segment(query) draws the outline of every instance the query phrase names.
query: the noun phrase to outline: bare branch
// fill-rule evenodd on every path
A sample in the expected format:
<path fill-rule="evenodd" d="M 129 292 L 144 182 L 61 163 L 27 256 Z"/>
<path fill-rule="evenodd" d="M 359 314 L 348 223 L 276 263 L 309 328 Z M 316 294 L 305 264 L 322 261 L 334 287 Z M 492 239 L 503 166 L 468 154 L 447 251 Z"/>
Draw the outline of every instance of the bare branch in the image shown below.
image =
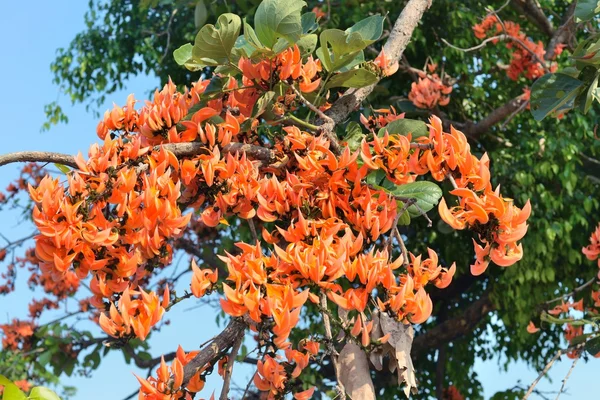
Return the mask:
<path fill-rule="evenodd" d="M 326 311 L 327 309 L 327 298 L 325 293 L 321 291 L 320 298 L 321 306 L 323 310 L 322 314 L 325 330 L 325 335 L 328 342 L 328 349 L 334 369 L 336 377 L 337 385 L 337 389 L 338 395 L 341 399 L 345 399 L 345 389 L 341 380 L 341 375 L 340 366 L 338 362 L 338 355 L 333 345 L 333 338 L 329 316 Z"/>
<path fill-rule="evenodd" d="M 489 291 L 483 294 L 480 298 L 467 307 L 463 313 L 459 316 L 445 321 L 421 335 L 415 337 L 412 347 L 411 354 L 415 357 L 421 352 L 430 348 L 434 348 L 438 347 L 470 332 L 478 325 L 485 316 L 495 308 L 489 297 Z"/>
<path fill-rule="evenodd" d="M 56 163 L 74 168 L 78 168 L 73 156 L 59 153 L 36 151 L 23 151 L 21 152 L 17 152 L 5 154 L 0 156 L 0 166 L 12 163 L 25 162 L 41 162 Z"/>
<path fill-rule="evenodd" d="M 562 383 L 561 387 L 556 397 L 556 400 L 558 400 L 561 394 L 562 393 L 563 393 L 567 382 L 579 359 L 580 358 L 575 358 L 567 374 L 563 380 Z"/>
<path fill-rule="evenodd" d="M 232 319 L 228 325 L 220 334 L 216 336 L 214 340 L 211 344 L 200 351 L 184 368 L 184 377 L 182 385 L 185 386 L 194 375 L 200 371 L 203 367 L 229 348 L 230 348 L 241 338 L 243 338 L 246 326 L 242 319 Z"/>
<path fill-rule="evenodd" d="M 535 387 L 539 382 L 542 378 L 542 377 L 546 375 L 556 360 L 567 351 L 560 349 L 556 354 L 546 365 L 544 368 L 530 386 L 528 390 L 522 399 L 522 400 L 526 400 L 532 393 Z"/>
<path fill-rule="evenodd" d="M 53 152 L 33 151 L 23 151 L 0 155 L 0 166 L 6 165 L 11 163 L 26 162 L 41 162 L 56 163 L 74 168 L 78 168 L 75 158 L 71 155 Z M 245 153 L 251 158 L 262 161 L 263 164 L 268 164 L 276 159 L 273 150 L 259 146 L 242 143 L 231 143 L 222 150 L 227 153 Z M 155 152 L 161 148 L 170 151 L 179 157 L 193 156 L 202 153 L 206 147 L 203 143 L 172 143 L 154 147 Z"/>
<path fill-rule="evenodd" d="M 221 393 L 219 400 L 227 400 L 228 398 L 229 389 L 231 381 L 233 368 L 235 361 L 235 359 L 243 341 L 244 336 L 241 335 L 234 345 L 228 357 L 228 361 Z"/>
<path fill-rule="evenodd" d="M 576 288 L 571 292 L 553 299 L 546 302 L 546 304 L 549 304 L 563 300 L 570 297 L 583 290 L 594 283 L 597 279 L 594 277 L 582 285 Z"/>
<path fill-rule="evenodd" d="M 554 27 L 551 22 L 546 16 L 540 6 L 537 0 L 512 0 L 512 5 L 516 8 L 538 27 L 543 33 L 550 37 L 552 37 L 555 33 Z"/>

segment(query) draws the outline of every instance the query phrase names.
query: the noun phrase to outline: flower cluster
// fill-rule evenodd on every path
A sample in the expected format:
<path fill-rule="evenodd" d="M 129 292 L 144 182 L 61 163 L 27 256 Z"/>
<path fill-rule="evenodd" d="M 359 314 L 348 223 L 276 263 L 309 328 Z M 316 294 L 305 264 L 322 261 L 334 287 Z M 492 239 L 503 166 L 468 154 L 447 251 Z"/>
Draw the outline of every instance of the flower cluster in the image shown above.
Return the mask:
<path fill-rule="evenodd" d="M 473 28 L 475 36 L 479 39 L 483 39 L 489 36 L 504 34 L 508 35 L 510 39 L 506 42 L 506 48 L 512 50 L 511 62 L 507 70 L 507 74 L 511 80 L 516 80 L 522 75 L 529 79 L 536 79 L 546 73 L 544 66 L 539 62 L 545 60 L 546 51 L 544 45 L 541 41 L 535 42 L 530 39 L 526 34 L 521 31 L 520 25 L 511 21 L 506 21 L 501 23 L 495 15 L 488 14 L 480 24 L 476 24 Z M 560 44 L 555 47 L 554 56 L 556 57 L 560 55 L 565 45 Z M 552 63 L 548 69 L 553 73 L 557 68 L 557 63 Z"/>
<path fill-rule="evenodd" d="M 298 45 L 294 46 L 282 52 L 272 59 L 261 60 L 260 62 L 254 63 L 249 59 L 244 57 L 240 58 L 238 65 L 244 76 L 243 80 L 244 86 L 256 86 L 262 89 L 268 89 L 273 80 L 277 81 L 288 82 L 297 81 L 301 91 L 307 93 L 315 91 L 319 86 L 321 82 L 320 73 L 322 70 L 320 59 L 315 61 L 310 55 L 305 63 L 302 62 L 302 57 Z"/>
<path fill-rule="evenodd" d="M 441 78 L 435 71 L 436 67 L 435 63 L 428 66 L 430 74 L 422 71 L 418 71 L 418 81 L 412 83 L 409 95 L 409 99 L 416 107 L 424 109 L 432 109 L 438 106 L 446 106 L 450 100 L 450 94 L 452 91 L 452 86 L 445 81 L 443 74 Z"/>
<path fill-rule="evenodd" d="M 176 352 L 176 356 L 170 366 L 167 366 L 163 357 L 157 371 L 157 377 L 150 376 L 147 380 L 136 376 L 141 386 L 139 395 L 139 399 L 150 400 L 163 400 L 167 399 L 172 400 L 182 399 L 189 400 L 193 399 L 190 393 L 196 393 L 201 391 L 205 385 L 205 381 L 202 375 L 204 369 L 200 370 L 191 377 L 185 386 L 183 386 L 184 374 L 184 367 L 198 354 L 198 350 L 187 353 L 179 346 Z"/>

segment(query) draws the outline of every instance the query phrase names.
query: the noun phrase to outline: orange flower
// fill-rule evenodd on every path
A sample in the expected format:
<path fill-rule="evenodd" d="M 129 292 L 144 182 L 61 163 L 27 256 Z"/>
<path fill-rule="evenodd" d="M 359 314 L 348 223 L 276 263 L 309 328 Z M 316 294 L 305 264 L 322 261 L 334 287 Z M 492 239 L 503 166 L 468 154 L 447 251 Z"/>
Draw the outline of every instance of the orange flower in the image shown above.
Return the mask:
<path fill-rule="evenodd" d="M 535 324 L 531 321 L 530 321 L 527 327 L 527 332 L 531 334 L 537 333 L 540 329 L 534 325 Z"/>
<path fill-rule="evenodd" d="M 191 290 L 194 295 L 199 298 L 204 296 L 207 291 L 211 290 L 218 279 L 218 269 L 213 270 L 207 269 L 200 270 L 195 261 L 196 260 L 192 260 L 191 266 L 193 273 L 191 285 Z"/>

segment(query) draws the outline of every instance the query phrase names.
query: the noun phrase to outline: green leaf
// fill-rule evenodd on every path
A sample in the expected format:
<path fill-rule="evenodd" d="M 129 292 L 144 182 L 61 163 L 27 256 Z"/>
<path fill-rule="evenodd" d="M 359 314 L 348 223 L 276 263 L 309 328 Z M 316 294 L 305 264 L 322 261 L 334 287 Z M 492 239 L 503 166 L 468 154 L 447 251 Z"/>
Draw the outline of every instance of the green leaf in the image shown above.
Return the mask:
<path fill-rule="evenodd" d="M 378 189 L 383 189 L 382 185 L 383 185 L 386 180 L 386 173 L 382 169 L 378 169 L 378 170 L 372 172 L 367 175 L 366 179 L 366 183 L 369 185 L 374 187 Z"/>
<path fill-rule="evenodd" d="M 185 67 L 191 71 L 197 71 L 203 69 L 206 65 L 202 63 L 198 62 L 193 59 L 193 45 L 189 43 L 183 45 L 174 51 L 173 54 L 175 60 L 177 64 Z"/>
<path fill-rule="evenodd" d="M 591 334 L 583 334 L 573 338 L 570 340 L 570 344 L 571 346 L 575 346 L 577 345 L 585 342 Z"/>
<path fill-rule="evenodd" d="M 52 357 L 53 353 L 53 352 L 49 350 L 40 354 L 36 361 L 42 366 L 44 366 L 49 363 Z"/>
<path fill-rule="evenodd" d="M 303 32 L 301 13 L 301 9 L 307 4 L 303 1 L 289 0 L 263 0 L 259 6 L 256 12 L 254 20 L 256 35 L 263 44 L 269 48 L 273 48 L 279 39 L 283 38 L 291 45 L 298 41 Z"/>
<path fill-rule="evenodd" d="M 350 33 L 337 29 L 327 29 L 320 33 L 320 43 L 321 47 L 317 50 L 316 54 L 328 71 L 332 72 L 336 71 L 352 62 L 364 48 L 368 46 L 367 42 L 363 39 L 360 33 L 356 32 Z"/>
<path fill-rule="evenodd" d="M 577 0 L 577 5 L 576 3 L 575 9 L 574 16 L 581 21 L 586 21 L 592 19 L 596 14 L 600 13 L 600 1 L 596 0 Z"/>
<path fill-rule="evenodd" d="M 198 0 L 196 3 L 194 13 L 194 21 L 196 29 L 198 29 L 204 25 L 205 24 L 208 17 L 208 12 L 203 0 Z"/>
<path fill-rule="evenodd" d="M 29 396 L 29 400 L 61 400 L 59 396 L 53 391 L 45 387 L 41 387 L 39 386 L 33 388 Z"/>
<path fill-rule="evenodd" d="M 432 182 L 423 181 L 419 181 L 396 186 L 390 190 L 391 193 L 397 196 L 416 199 L 417 205 L 425 212 L 430 211 L 438 202 L 442 195 L 442 191 L 438 185 Z M 416 217 L 422 214 L 415 205 L 411 205 L 408 209 L 408 211 L 412 217 Z"/>
<path fill-rule="evenodd" d="M 356 56 L 349 63 L 342 67 L 337 70 L 340 72 L 344 72 L 352 70 L 353 68 L 362 63 L 365 62 L 364 53 L 365 52 L 361 51 L 356 54 Z"/>
<path fill-rule="evenodd" d="M 71 170 L 68 166 L 62 165 L 63 164 L 54 163 L 55 167 L 64 174 L 68 174 Z"/>
<path fill-rule="evenodd" d="M 386 131 L 390 134 L 398 134 L 406 136 L 410 133 L 412 134 L 412 139 L 420 137 L 429 135 L 429 130 L 427 126 L 423 121 L 408 119 L 400 119 L 393 121 L 386 126 L 380 129 L 377 136 L 383 136 Z"/>
<path fill-rule="evenodd" d="M 405 225 L 405 226 L 409 225 L 411 220 L 410 214 L 407 209 L 406 212 L 403 213 L 398 220 L 398 225 Z M 402 212 L 403 206 L 404 208 L 404 203 L 400 201 L 397 201 L 397 212 Z"/>
<path fill-rule="evenodd" d="M 541 121 L 549 114 L 562 108 L 577 96 L 584 86 L 583 82 L 564 74 L 557 73 L 553 74 L 547 74 L 538 79 L 532 86 L 531 95 L 531 113 L 537 121 Z"/>
<path fill-rule="evenodd" d="M 353 152 L 359 148 L 361 143 L 365 136 L 364 135 L 360 124 L 354 121 L 352 121 L 347 124 L 346 129 L 346 135 L 342 140 L 345 142 L 347 147 Z"/>
<path fill-rule="evenodd" d="M 380 15 L 375 15 L 366 18 L 358 22 L 354 25 L 346 30 L 346 34 L 350 35 L 354 33 L 359 33 L 366 44 L 365 47 L 371 44 L 380 38 L 383 32 L 383 25 L 386 18 Z"/>
<path fill-rule="evenodd" d="M 372 72 L 365 69 L 354 69 L 349 71 L 340 73 L 333 76 L 327 83 L 325 87 L 327 89 L 334 87 L 359 88 L 367 86 L 377 82 L 378 80 L 378 76 Z"/>
<path fill-rule="evenodd" d="M 593 100 L 598 98 L 596 95 L 596 90 L 598 86 L 598 82 L 600 75 L 600 74 L 596 74 L 595 78 L 590 85 L 587 91 L 585 101 L 583 104 L 583 114 L 587 114 L 592 105 Z"/>
<path fill-rule="evenodd" d="M 175 60 L 178 65 L 183 65 L 192 59 L 192 53 L 193 45 L 189 43 L 187 43 L 178 48 L 179 49 L 174 50 L 173 55 Z"/>
<path fill-rule="evenodd" d="M 305 34 L 311 33 L 315 31 L 319 28 L 319 26 L 316 20 L 316 14 L 313 12 L 307 12 L 309 13 L 302 14 L 301 19 L 302 33 Z"/>
<path fill-rule="evenodd" d="M 219 17 L 215 26 L 211 24 L 206 25 L 201 28 L 196 37 L 192 52 L 193 59 L 197 62 L 209 66 L 214 66 L 226 64 L 231 61 L 231 52 L 239 35 L 241 28 L 241 20 L 239 16 L 227 12 Z"/>
<path fill-rule="evenodd" d="M 246 56 L 251 57 L 256 52 L 268 52 L 268 51 L 258 38 L 253 28 L 249 25 L 245 19 L 243 20 L 244 30 L 244 37 L 246 42 L 253 50 Z M 237 48 L 237 43 L 236 46 Z"/>
<path fill-rule="evenodd" d="M 317 45 L 318 40 L 318 36 L 315 34 L 309 34 L 301 37 L 296 43 L 299 48 L 302 55 L 307 55 L 313 53 Z"/>
<path fill-rule="evenodd" d="M 360 21 L 353 26 L 344 31 L 337 29 L 328 29 L 323 31 L 320 36 L 320 42 L 321 46 L 317 51 L 317 55 L 324 65 L 327 70 L 331 72 L 339 70 L 354 61 L 358 57 L 362 50 L 377 40 L 381 35 L 383 31 L 383 24 L 384 18 L 378 15 L 369 17 Z"/>
<path fill-rule="evenodd" d="M 0 385 L 4 386 L 3 400 L 27 400 L 26 396 L 14 383 L 4 376 L 0 374 Z"/>
<path fill-rule="evenodd" d="M 594 356 L 600 353 L 600 337 L 596 337 L 592 339 L 588 341 L 587 341 L 584 347 L 587 352 L 591 355 Z"/>
<path fill-rule="evenodd" d="M 259 98 L 254 106 L 252 114 L 254 118 L 256 118 L 264 113 L 270 105 L 271 105 L 276 94 L 272 91 L 266 92 Z"/>

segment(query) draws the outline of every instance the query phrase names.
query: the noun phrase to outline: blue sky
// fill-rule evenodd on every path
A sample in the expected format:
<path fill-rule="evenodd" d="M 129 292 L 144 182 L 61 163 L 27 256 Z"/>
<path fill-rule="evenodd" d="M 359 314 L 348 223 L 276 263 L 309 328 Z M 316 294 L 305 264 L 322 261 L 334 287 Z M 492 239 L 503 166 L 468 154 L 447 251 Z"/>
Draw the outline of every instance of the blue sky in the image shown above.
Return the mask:
<path fill-rule="evenodd" d="M 81 105 L 70 106 L 68 99 L 52 83 L 52 75 L 49 68 L 58 47 L 65 47 L 78 31 L 84 30 L 83 15 L 87 8 L 87 1 L 65 1 L 45 2 L 37 0 L 26 4 L 6 1 L 0 3 L 0 42 L 4 61 L 0 65 L 0 76 L 4 77 L 2 84 L 4 93 L 0 98 L 0 119 L 9 123 L 0 132 L 0 153 L 24 150 L 44 150 L 75 154 L 80 151 L 86 154 L 88 146 L 97 140 L 95 133 L 98 120 Z M 152 337 L 151 342 L 153 356 L 172 351 L 180 344 L 187 350 L 191 350 L 220 331 L 215 323 L 215 311 L 206 307 L 189 310 L 193 302 L 177 305 L 167 316 L 173 322 Z M 110 352 L 92 378 L 77 377 L 65 378 L 63 383 L 76 386 L 79 390 L 75 400 L 88 400 L 121 399 L 138 387 L 132 372 L 145 376 L 145 372 L 125 364 L 122 355 L 117 352 Z M 508 372 L 501 371 L 497 359 L 476 362 L 476 371 L 484 385 L 486 398 L 498 391 L 514 386 L 519 380 L 526 386 L 536 378 L 537 372 L 520 363 L 511 364 Z M 571 376 L 567 386 L 571 399 L 597 399 L 593 393 L 599 364 L 593 360 L 587 363 L 580 361 Z M 0 324 L 14 318 L 27 315 L 27 304 L 32 295 L 21 276 L 16 292 L 0 299 Z M 124 104 L 128 93 L 135 93 L 137 98 L 142 98 L 159 83 L 156 78 L 144 76 L 129 80 L 126 91 L 115 93 L 101 111 L 114 103 Z M 48 132 L 39 132 L 45 118 L 42 106 L 58 98 L 70 120 L 69 124 L 54 127 Z M 4 211 L 0 218 L 0 232 L 10 237 L 31 233 L 31 225 L 20 223 L 17 214 Z M 571 365 L 571 361 L 566 358 L 554 366 L 551 372 L 552 384 L 545 378 L 538 387 L 542 390 L 557 390 Z M 4 188 L 14 177 L 19 168 L 13 165 L 0 167 L 0 188 Z M 245 385 L 251 373 L 249 367 L 236 366 L 235 380 L 241 387 Z M 206 398 L 214 388 L 218 396 L 220 388 L 216 378 L 208 381 Z"/>

